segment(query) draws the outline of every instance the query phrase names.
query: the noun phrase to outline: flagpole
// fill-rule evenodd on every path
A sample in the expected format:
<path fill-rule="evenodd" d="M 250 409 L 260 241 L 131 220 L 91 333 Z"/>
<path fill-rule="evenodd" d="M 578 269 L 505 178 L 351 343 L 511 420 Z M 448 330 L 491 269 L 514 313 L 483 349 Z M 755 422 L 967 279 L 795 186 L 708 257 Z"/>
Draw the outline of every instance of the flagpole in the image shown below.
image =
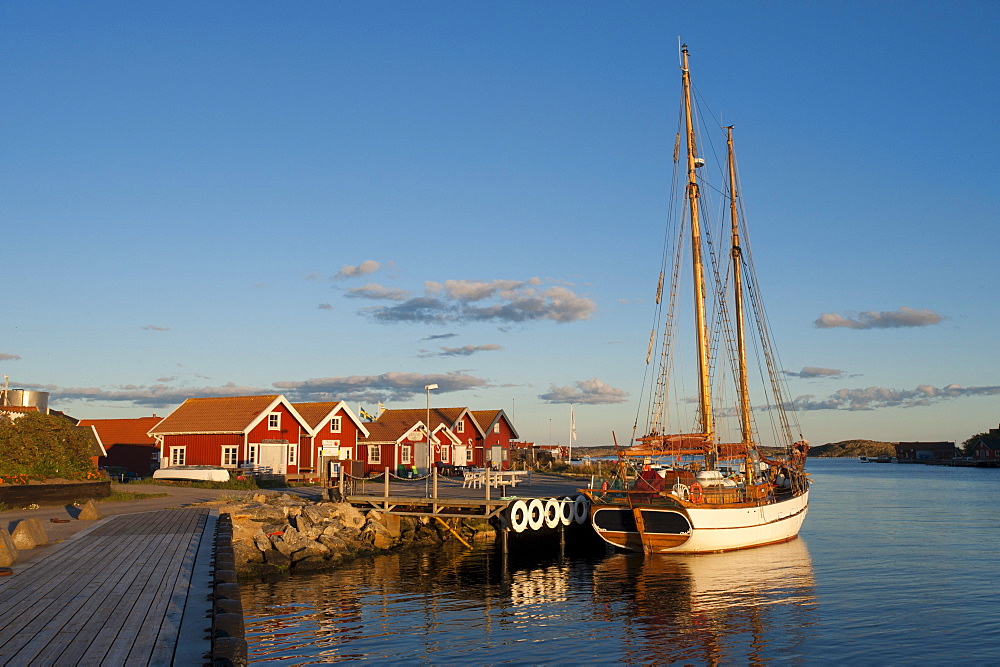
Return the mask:
<path fill-rule="evenodd" d="M 575 421 L 574 408 L 571 403 L 570 418 L 569 450 L 568 464 L 572 465 L 571 464 L 572 460 L 572 451 L 573 441 L 576 435 L 575 430 Z"/>

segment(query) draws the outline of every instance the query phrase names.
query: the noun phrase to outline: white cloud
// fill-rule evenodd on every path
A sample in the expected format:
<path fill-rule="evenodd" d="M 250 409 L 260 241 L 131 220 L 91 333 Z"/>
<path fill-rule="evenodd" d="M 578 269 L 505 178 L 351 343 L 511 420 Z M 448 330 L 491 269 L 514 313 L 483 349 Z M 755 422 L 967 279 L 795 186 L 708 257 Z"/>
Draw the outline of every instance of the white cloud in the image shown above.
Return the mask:
<path fill-rule="evenodd" d="M 0 361 L 9 361 L 22 359 L 19 355 L 7 353 L 0 353 Z"/>
<path fill-rule="evenodd" d="M 372 260 L 366 260 L 359 265 L 355 266 L 347 265 L 343 266 L 340 271 L 333 277 L 337 279 L 367 275 L 379 270 L 380 266 L 379 262 Z"/>
<path fill-rule="evenodd" d="M 448 280 L 444 283 L 425 282 L 425 296 L 399 300 L 388 294 L 380 298 L 400 301 L 398 305 L 370 307 L 361 312 L 382 323 L 401 322 L 435 323 L 470 322 L 523 322 L 549 319 L 558 322 L 570 322 L 588 319 L 596 310 L 596 305 L 591 299 L 580 296 L 564 286 L 554 286 L 540 290 L 541 280 L 535 277 L 525 281 L 499 280 L 489 282 Z M 379 298 L 373 291 L 365 295 L 371 298 Z"/>
<path fill-rule="evenodd" d="M 373 283 L 370 283 L 360 287 L 350 288 L 347 292 L 346 296 L 352 298 L 361 298 L 377 300 L 381 300 L 402 301 L 408 298 L 409 294 L 406 290 L 384 286 Z"/>
<path fill-rule="evenodd" d="M 840 389 L 824 399 L 818 399 L 812 395 L 803 395 L 793 401 L 795 409 L 807 411 L 814 410 L 870 410 L 889 407 L 921 407 L 944 401 L 970 397 L 1000 395 L 1000 386 L 967 387 L 951 384 L 939 389 L 931 385 L 919 385 L 913 389 L 901 390 L 883 387 L 872 387 L 848 389 Z"/>
<path fill-rule="evenodd" d="M 568 386 L 558 387 L 551 384 L 547 393 L 539 395 L 540 399 L 549 403 L 600 404 L 607 404 L 620 403 L 626 400 L 628 393 L 623 390 L 612 387 L 595 377 L 588 380 L 577 381 L 573 387 Z"/>
<path fill-rule="evenodd" d="M 484 351 L 499 351 L 505 349 L 501 346 L 496 344 L 484 344 L 482 345 L 467 345 L 460 347 L 449 347 L 439 346 L 440 352 L 423 352 L 418 356 L 423 357 L 451 357 L 470 356 L 473 354 Z"/>
<path fill-rule="evenodd" d="M 836 313 L 824 313 L 813 323 L 816 328 L 842 328 L 865 329 L 917 327 L 936 324 L 942 321 L 942 316 L 930 309 L 915 309 L 902 307 L 896 311 L 864 311 L 851 317 L 846 317 Z"/>
<path fill-rule="evenodd" d="M 399 372 L 391 372 L 375 375 L 318 378 L 302 381 L 275 382 L 273 386 L 294 400 L 404 401 L 425 393 L 424 386 L 428 384 L 438 384 L 439 388 L 434 393 L 445 393 L 485 387 L 489 383 L 484 379 L 455 371 L 442 374 L 426 374 Z"/>
<path fill-rule="evenodd" d="M 787 371 L 783 371 L 784 375 L 791 377 L 806 378 L 819 378 L 823 377 L 830 378 L 838 378 L 842 377 L 844 372 L 839 369 L 832 369 L 828 368 L 805 366 L 799 372 Z"/>

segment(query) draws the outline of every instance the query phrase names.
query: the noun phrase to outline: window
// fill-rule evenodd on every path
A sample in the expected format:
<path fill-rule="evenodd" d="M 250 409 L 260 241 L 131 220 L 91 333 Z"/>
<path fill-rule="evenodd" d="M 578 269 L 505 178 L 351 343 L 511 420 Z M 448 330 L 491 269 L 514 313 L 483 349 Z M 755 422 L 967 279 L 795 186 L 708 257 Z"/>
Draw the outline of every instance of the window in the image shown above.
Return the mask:
<path fill-rule="evenodd" d="M 238 447 L 234 446 L 224 446 L 222 449 L 222 467 L 236 467 L 238 463 Z"/>
<path fill-rule="evenodd" d="M 376 445 L 368 445 L 368 463 L 373 464 L 377 464 L 381 463 L 381 448 Z"/>
<path fill-rule="evenodd" d="M 247 462 L 251 465 L 256 465 L 258 460 L 258 449 L 259 445 L 255 444 L 249 444 L 247 450 Z"/>
<path fill-rule="evenodd" d="M 160 459 L 160 452 L 158 451 L 153 451 L 151 454 L 151 460 L 154 461 L 158 462 Z"/>
<path fill-rule="evenodd" d="M 401 445 L 401 462 L 404 464 L 412 464 L 412 445 Z"/>
<path fill-rule="evenodd" d="M 502 461 L 507 461 L 508 459 L 508 450 L 506 449 L 502 449 L 501 451 L 501 455 Z"/>
<path fill-rule="evenodd" d="M 444 463 L 450 463 L 450 452 L 451 448 L 447 446 L 441 448 L 441 461 Z"/>
<path fill-rule="evenodd" d="M 341 417 L 337 416 L 332 418 L 330 422 L 330 432 L 337 433 L 341 433 Z"/>
<path fill-rule="evenodd" d="M 500 433 L 500 424 L 498 421 L 493 427 L 493 431 L 496 435 Z"/>
<path fill-rule="evenodd" d="M 456 424 L 456 433 L 464 433 L 464 420 L 460 421 Z"/>
<path fill-rule="evenodd" d="M 471 463 L 473 460 L 473 452 L 471 448 L 467 448 L 469 449 L 466 449 L 466 463 Z"/>
<path fill-rule="evenodd" d="M 268 415 L 268 430 L 280 430 L 281 413 L 272 413 Z"/>
<path fill-rule="evenodd" d="M 170 451 L 170 466 L 181 466 L 185 465 L 186 455 L 186 447 L 182 446 L 183 447 L 172 447 Z"/>
<path fill-rule="evenodd" d="M 296 445 L 288 445 L 288 452 L 287 459 L 288 465 L 296 465 Z"/>

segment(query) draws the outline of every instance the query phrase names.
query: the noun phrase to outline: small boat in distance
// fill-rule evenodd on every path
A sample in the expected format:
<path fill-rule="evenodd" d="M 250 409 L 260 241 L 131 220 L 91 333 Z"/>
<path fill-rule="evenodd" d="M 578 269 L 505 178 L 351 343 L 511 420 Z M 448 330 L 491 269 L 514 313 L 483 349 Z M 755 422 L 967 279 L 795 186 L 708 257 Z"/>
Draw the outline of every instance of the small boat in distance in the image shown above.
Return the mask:
<path fill-rule="evenodd" d="M 727 185 L 714 189 L 700 173 L 706 171 L 695 130 L 697 115 L 693 107 L 687 45 L 682 47 L 682 123 L 674 150 L 675 192 L 684 191 L 670 200 L 679 204 L 671 220 L 655 301 L 657 309 L 646 355 L 647 369 L 655 355 L 659 357 L 659 373 L 648 373 L 643 392 L 649 406 L 642 436 L 636 437 L 640 427 L 637 416 L 630 445 L 618 450 L 617 477 L 581 490 L 591 502 L 590 520 L 598 535 L 615 547 L 649 554 L 719 552 L 782 542 L 796 538 L 807 511 L 810 485 L 804 467 L 809 444 L 800 435 L 773 347 L 747 242 L 745 222 L 737 201 L 737 179 L 731 126 L 726 128 L 727 160 L 720 170 Z M 680 283 L 690 273 L 693 334 L 689 342 L 697 367 L 697 399 L 689 402 L 673 372 L 683 361 L 678 354 Z M 721 192 L 720 210 L 729 209 L 714 231 L 703 198 Z M 747 360 L 749 348 L 756 352 L 762 388 L 752 395 Z M 772 437 L 768 445 L 783 453 L 769 456 L 762 452 L 761 436 L 755 416 L 771 425 Z M 686 164 L 677 163 L 682 141 L 686 149 Z M 764 407 L 751 409 L 752 396 Z M 669 290 L 664 294 L 664 274 L 669 277 Z M 757 344 L 747 346 L 752 335 Z M 684 410 L 692 402 L 697 409 Z"/>

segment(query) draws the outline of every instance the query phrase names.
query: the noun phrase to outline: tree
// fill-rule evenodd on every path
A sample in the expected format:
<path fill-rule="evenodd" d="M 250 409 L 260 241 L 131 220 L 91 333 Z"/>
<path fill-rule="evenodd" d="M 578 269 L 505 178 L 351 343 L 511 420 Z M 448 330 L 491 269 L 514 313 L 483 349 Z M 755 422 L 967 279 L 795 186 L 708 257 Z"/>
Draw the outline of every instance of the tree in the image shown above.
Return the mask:
<path fill-rule="evenodd" d="M 980 440 L 987 442 L 996 442 L 1000 443 L 1000 431 L 995 429 L 990 431 L 980 433 L 972 436 L 962 443 L 962 448 L 963 454 L 967 457 L 973 457 L 973 449 Z"/>
<path fill-rule="evenodd" d="M 50 478 L 54 477 L 77 478 L 85 476 L 93 467 L 91 458 L 94 442 L 90 432 L 75 425 L 65 417 L 38 413 L 28 413 L 16 419 L 0 418 L 0 475 L 25 475 L 37 478 Z"/>

